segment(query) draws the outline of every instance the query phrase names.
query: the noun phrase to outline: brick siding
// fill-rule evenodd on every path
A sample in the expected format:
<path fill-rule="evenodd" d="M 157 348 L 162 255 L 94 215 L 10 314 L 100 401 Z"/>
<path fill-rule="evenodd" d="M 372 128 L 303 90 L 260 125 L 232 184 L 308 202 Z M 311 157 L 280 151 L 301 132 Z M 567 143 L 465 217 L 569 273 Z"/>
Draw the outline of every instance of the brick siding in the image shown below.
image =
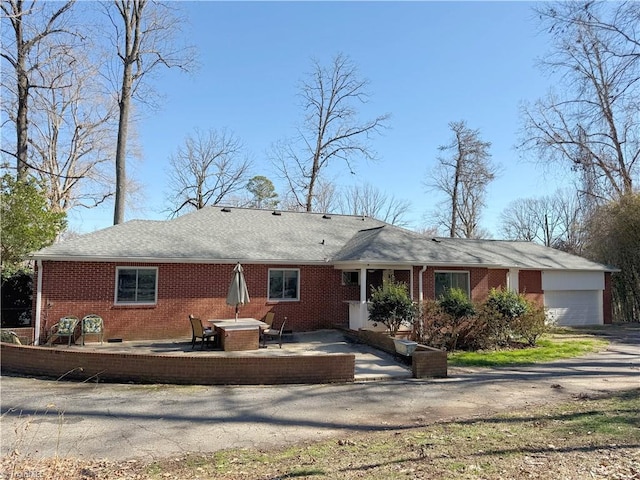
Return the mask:
<path fill-rule="evenodd" d="M 526 298 L 540 306 L 544 306 L 544 293 L 542 289 L 542 272 L 538 270 L 519 270 L 519 290 Z"/>
<path fill-rule="evenodd" d="M 191 336 L 188 314 L 199 316 L 206 323 L 206 319 L 234 317 L 234 309 L 226 304 L 227 292 L 234 265 L 173 263 L 167 264 L 90 262 L 62 262 L 44 261 L 41 321 L 41 338 L 44 339 L 51 325 L 64 315 L 82 316 L 92 313 L 102 316 L 105 322 L 105 339 L 113 338 L 126 340 L 163 339 Z M 341 271 L 330 265 L 300 265 L 300 300 L 276 302 L 267 300 L 268 268 L 292 268 L 292 265 L 266 265 L 244 264 L 244 270 L 251 302 L 240 309 L 240 316 L 263 319 L 268 311 L 274 312 L 276 328 L 284 317 L 288 317 L 287 330 L 303 332 L 327 328 L 345 327 L 349 325 L 347 300 L 359 300 L 360 287 L 356 285 L 342 285 Z M 114 305 L 116 270 L 118 266 L 158 267 L 158 296 L 156 305 Z M 472 301 L 484 301 L 491 288 L 505 287 L 508 273 L 506 269 L 451 267 L 428 267 L 423 274 L 424 300 L 435 299 L 435 270 L 469 271 Z M 540 271 L 520 270 L 519 275 L 520 291 L 529 299 L 543 306 L 542 277 Z M 605 276 L 604 309 L 605 324 L 611 322 L 610 273 Z M 418 300 L 421 266 L 413 266 L 413 299 Z M 395 278 L 410 284 L 409 270 L 396 270 Z M 380 269 L 366 278 L 373 284 L 377 274 L 382 279 Z M 35 294 L 33 317 L 35 318 Z"/>
<path fill-rule="evenodd" d="M 612 293 L 611 288 L 611 272 L 606 272 L 604 277 L 605 281 L 604 289 L 603 294 L 603 324 L 612 324 L 613 320 L 612 315 L 613 317 Z"/>
<path fill-rule="evenodd" d="M 232 318 L 235 310 L 225 302 L 234 265 L 203 264 L 157 264 L 90 262 L 58 262 L 44 261 L 43 266 L 43 280 L 41 328 L 42 335 L 63 315 L 74 315 L 80 317 L 92 313 L 102 316 L 105 322 L 105 338 L 119 338 L 125 340 L 160 339 L 183 337 L 191 334 L 188 315 L 193 314 L 203 319 Z M 243 266 L 251 302 L 240 309 L 240 316 L 263 319 L 267 312 L 274 311 L 276 327 L 284 317 L 288 317 L 287 330 L 307 331 L 348 325 L 348 306 L 345 301 L 359 299 L 359 287 L 341 285 L 341 271 L 327 265 L 300 266 L 300 301 L 286 302 L 275 302 L 267 300 L 268 268 L 293 268 L 289 265 L 243 265 Z M 114 305 L 116 266 L 141 266 L 158 268 L 158 296 L 156 305 Z"/>
<path fill-rule="evenodd" d="M 424 296 L 425 300 L 431 299 L 435 299 L 435 271 L 458 271 L 469 272 L 470 285 L 471 291 L 471 299 L 478 302 L 484 300 L 487 296 L 491 288 L 497 288 L 506 284 L 506 270 L 492 270 L 485 268 L 446 267 L 445 267 L 428 267 L 424 273 L 423 280 Z"/>

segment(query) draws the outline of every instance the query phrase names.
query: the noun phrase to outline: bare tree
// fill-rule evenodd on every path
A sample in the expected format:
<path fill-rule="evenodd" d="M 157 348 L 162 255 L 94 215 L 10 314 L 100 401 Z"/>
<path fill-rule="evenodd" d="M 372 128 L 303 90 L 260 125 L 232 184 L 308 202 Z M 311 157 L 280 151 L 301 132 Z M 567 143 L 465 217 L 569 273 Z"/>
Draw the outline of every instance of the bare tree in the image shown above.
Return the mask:
<path fill-rule="evenodd" d="M 372 134 L 377 133 L 384 127 L 389 115 L 383 115 L 362 122 L 358 118 L 357 105 L 366 103 L 370 97 L 367 91 L 368 82 L 359 78 L 356 67 L 348 57 L 338 53 L 328 69 L 314 60 L 311 74 L 300 86 L 300 96 L 305 116 L 296 141 L 280 143 L 274 150 L 274 161 L 282 176 L 287 182 L 290 195 L 307 211 L 313 211 L 318 184 L 324 170 L 335 161 L 344 161 L 349 172 L 353 173 L 357 158 L 374 159 L 375 155 L 368 142 Z"/>
<path fill-rule="evenodd" d="M 638 177 L 638 161 L 640 156 L 640 46 L 638 35 L 640 24 L 640 3 L 636 2 L 561 2 L 541 5 L 537 10 L 554 43 L 552 51 L 540 64 L 557 75 L 559 88 L 534 104 L 523 106 L 522 148 L 532 152 L 541 163 L 553 162 L 568 165 L 583 177 L 583 184 L 591 189 L 587 193 L 603 199 L 618 198 L 633 191 L 633 185 Z"/>
<path fill-rule="evenodd" d="M 72 0 L 63 3 L 14 0 L 3 0 L 1 6 L 3 17 L 3 41 L 1 57 L 10 65 L 12 75 L 8 75 L 15 84 L 13 88 L 5 83 L 7 70 L 3 69 L 3 85 L 5 92 L 10 92 L 15 98 L 15 115 L 10 116 L 15 123 L 16 135 L 15 151 L 9 150 L 3 147 L 2 152 L 16 158 L 17 179 L 25 179 L 30 166 L 28 154 L 29 122 L 29 112 L 30 94 L 33 89 L 47 87 L 37 83 L 34 75 L 53 58 L 66 54 L 66 43 L 60 37 L 74 35 L 66 23 L 67 14 L 76 1 Z M 6 28 L 5 22 L 10 22 L 10 28 Z M 57 41 L 51 41 L 51 37 L 56 37 Z M 7 34 L 12 33 L 12 38 Z"/>
<path fill-rule="evenodd" d="M 583 216 L 579 199 L 575 192 L 566 189 L 556 191 L 553 195 L 534 198 L 519 199 L 511 202 L 500 215 L 502 232 L 506 239 L 531 241 L 573 253 L 581 253 L 584 243 Z"/>
<path fill-rule="evenodd" d="M 225 198 L 245 188 L 249 179 L 251 164 L 243 155 L 243 144 L 232 134 L 224 131 L 220 133 L 214 130 L 203 132 L 197 129 L 195 135 L 187 137 L 184 143 L 170 159 L 169 183 L 170 187 L 171 215 L 176 217 L 185 207 L 198 210 L 208 205 L 220 204 Z"/>
<path fill-rule="evenodd" d="M 446 198 L 444 202 L 445 208 L 440 208 L 434 216 L 440 225 L 446 227 L 450 237 L 474 238 L 480 234 L 480 227 L 479 223 L 482 210 L 485 205 L 486 189 L 490 182 L 494 180 L 498 172 L 498 168 L 492 163 L 489 151 L 491 144 L 482 140 L 479 131 L 470 129 L 464 121 L 450 122 L 449 126 L 453 133 L 453 138 L 449 144 L 442 146 L 438 149 L 448 155 L 438 157 L 438 164 L 425 182 L 427 188 L 445 193 Z"/>
<path fill-rule="evenodd" d="M 116 174 L 116 187 L 114 211 L 114 225 L 124 222 L 127 177 L 126 172 L 127 140 L 132 100 L 145 101 L 141 96 L 137 96 L 145 78 L 160 67 L 188 69 L 193 65 L 194 59 L 193 49 L 177 46 L 177 37 L 183 22 L 167 4 L 145 0 L 114 0 L 112 8 L 107 8 L 106 12 L 115 31 L 114 42 L 117 47 L 118 64 L 111 73 L 119 73 L 118 94 L 119 115 L 115 162 Z"/>
<path fill-rule="evenodd" d="M 112 167 L 116 129 L 114 124 L 116 105 L 112 98 L 102 95 L 98 79 L 97 67 L 80 48 L 75 48 L 71 56 L 59 56 L 52 58 L 46 66 L 38 70 L 38 83 L 46 87 L 33 91 L 33 119 L 29 141 L 31 148 L 30 158 L 36 174 L 46 186 L 47 195 L 50 207 L 53 211 L 66 211 L 78 205 L 89 208 L 99 205 L 113 194 Z"/>
<path fill-rule="evenodd" d="M 341 198 L 340 205 L 341 213 L 346 214 L 367 216 L 373 218 L 395 225 L 404 227 L 408 226 L 408 221 L 406 218 L 410 205 L 408 201 L 404 201 L 399 199 L 394 196 L 390 196 L 379 189 L 369 184 L 365 184 L 362 186 L 352 186 L 345 189 Z"/>
<path fill-rule="evenodd" d="M 614 320 L 620 322 L 640 322 L 640 192 L 622 197 L 619 201 L 610 201 L 605 205 L 600 206 L 588 220 L 588 226 L 590 241 L 587 250 L 588 256 L 594 260 L 605 264 L 617 266 L 621 270 L 612 274 L 612 297 Z"/>

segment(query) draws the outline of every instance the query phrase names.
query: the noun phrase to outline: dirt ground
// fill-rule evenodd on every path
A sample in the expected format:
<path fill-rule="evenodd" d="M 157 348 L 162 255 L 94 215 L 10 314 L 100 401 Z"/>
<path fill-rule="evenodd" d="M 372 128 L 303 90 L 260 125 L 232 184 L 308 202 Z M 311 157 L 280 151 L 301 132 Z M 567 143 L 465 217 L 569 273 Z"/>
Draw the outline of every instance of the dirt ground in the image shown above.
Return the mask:
<path fill-rule="evenodd" d="M 597 421 L 592 418 L 612 396 L 640 386 L 640 328 L 608 337 L 612 341 L 606 351 L 576 359 L 510 369 L 456 369 L 445 379 L 420 381 L 409 380 L 340 385 L 217 388 L 192 386 L 80 384 L 11 377 L 2 377 L 2 458 L 0 478 L 120 479 L 207 478 L 233 479 L 316 478 L 458 478 L 639 479 L 640 430 L 637 398 L 610 408 L 610 417 Z M 581 419 L 587 423 L 572 426 Z"/>

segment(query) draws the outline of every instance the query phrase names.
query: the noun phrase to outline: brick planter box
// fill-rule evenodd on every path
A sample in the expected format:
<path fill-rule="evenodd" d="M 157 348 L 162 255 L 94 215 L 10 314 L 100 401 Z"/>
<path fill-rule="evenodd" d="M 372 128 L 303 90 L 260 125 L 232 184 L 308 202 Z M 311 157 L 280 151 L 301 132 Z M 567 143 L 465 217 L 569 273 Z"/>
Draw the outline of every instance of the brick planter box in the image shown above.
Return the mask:
<path fill-rule="evenodd" d="M 419 344 L 414 352 L 412 356 L 412 370 L 414 378 L 447 377 L 447 353 L 446 351 Z"/>

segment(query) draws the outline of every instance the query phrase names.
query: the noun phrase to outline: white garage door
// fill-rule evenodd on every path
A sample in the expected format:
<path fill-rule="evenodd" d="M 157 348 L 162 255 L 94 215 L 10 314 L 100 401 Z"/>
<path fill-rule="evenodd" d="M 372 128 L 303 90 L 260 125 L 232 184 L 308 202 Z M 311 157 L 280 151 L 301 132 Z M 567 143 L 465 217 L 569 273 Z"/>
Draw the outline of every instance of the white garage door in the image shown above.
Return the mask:
<path fill-rule="evenodd" d="M 544 291 L 544 303 L 548 310 L 551 319 L 553 319 L 557 325 L 568 326 L 594 325 L 603 324 L 602 290 L 556 290 L 556 291 Z"/>

